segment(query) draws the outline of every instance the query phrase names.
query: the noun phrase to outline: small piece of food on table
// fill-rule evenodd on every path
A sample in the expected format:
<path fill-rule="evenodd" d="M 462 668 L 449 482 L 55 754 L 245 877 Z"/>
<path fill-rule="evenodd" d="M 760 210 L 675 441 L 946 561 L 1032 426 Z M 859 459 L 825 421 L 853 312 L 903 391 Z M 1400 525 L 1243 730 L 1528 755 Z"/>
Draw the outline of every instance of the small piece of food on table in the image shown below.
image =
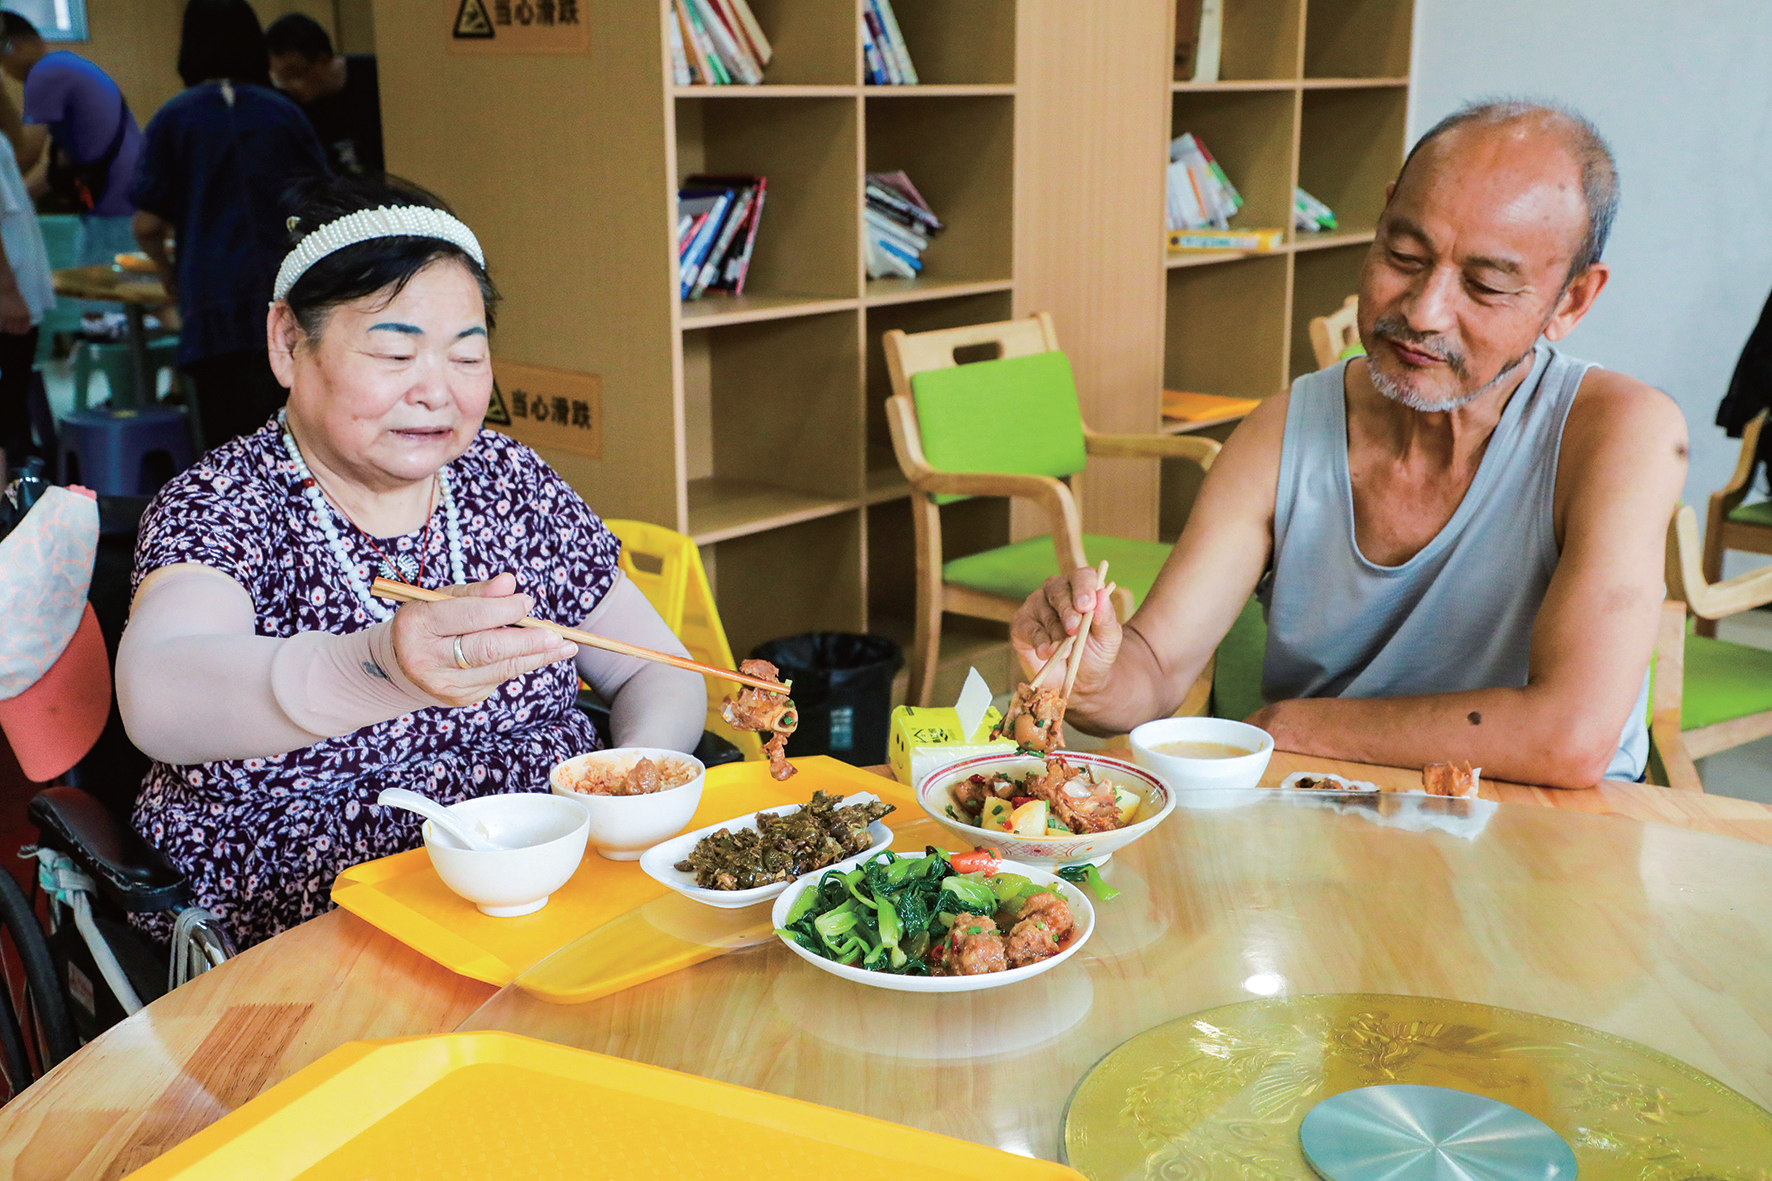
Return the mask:
<path fill-rule="evenodd" d="M 902 857 L 886 850 L 850 872 L 831 871 L 800 895 L 779 934 L 815 954 L 843 964 L 903 975 L 978 975 L 1029 966 L 1064 951 L 1076 926 L 1068 902 L 1054 885 L 1037 886 L 1022 874 L 999 872 L 1000 860 L 987 850 L 950 855 L 930 846 L 922 858 Z"/>
<path fill-rule="evenodd" d="M 663 760 L 662 765 L 642 756 L 626 771 L 618 764 L 593 759 L 586 762 L 576 780 L 567 784 L 572 790 L 585 794 L 620 796 L 647 794 L 683 785 L 695 777 L 697 770 L 692 764 L 674 760 Z"/>
<path fill-rule="evenodd" d="M 1111 831 L 1132 823 L 1142 802 L 1136 794 L 1105 779 L 1097 779 L 1093 768 L 1076 769 L 1059 754 L 1048 754 L 1043 769 L 1029 772 L 1018 778 L 1000 773 L 989 776 L 975 774 L 949 788 L 954 810 L 949 814 L 979 827 L 1001 831 L 1000 822 L 986 823 L 986 817 L 1001 816 L 991 801 L 1009 801 L 1012 805 L 1012 831 L 1025 836 L 1064 836 Z M 1042 809 L 1029 809 L 1030 801 L 1044 804 Z"/>
<path fill-rule="evenodd" d="M 677 871 L 696 874 L 696 884 L 703 889 L 740 890 L 789 881 L 866 851 L 872 843 L 868 825 L 894 811 L 894 806 L 879 800 L 840 806 L 838 798 L 816 790 L 810 802 L 787 814 L 756 813 L 757 829 L 720 829 L 699 841 L 686 859 L 675 864 Z"/>
<path fill-rule="evenodd" d="M 1435 763 L 1424 766 L 1422 776 L 1424 790 L 1430 795 L 1471 798 L 1478 794 L 1480 783 L 1480 768 L 1473 768 L 1468 761 L 1457 763 Z"/>
<path fill-rule="evenodd" d="M 1024 682 L 1017 686 L 1002 722 L 993 733 L 993 737 L 1008 737 L 1025 749 L 1044 755 L 1064 746 L 1062 723 L 1066 702 L 1059 687 L 1037 687 Z"/>
<path fill-rule="evenodd" d="M 1106 882 L 1095 864 L 1078 864 L 1059 867 L 1055 875 L 1066 881 L 1085 886 L 1101 901 L 1106 902 L 1118 897 L 1121 891 Z"/>
<path fill-rule="evenodd" d="M 741 686 L 736 697 L 723 698 L 721 713 L 724 720 L 738 730 L 771 733 L 762 748 L 769 760 L 771 776 L 784 781 L 797 771 L 785 758 L 785 742 L 797 726 L 797 708 L 785 692 L 773 693 L 750 686 Z M 741 663 L 738 671 L 752 677 L 780 684 L 779 670 L 770 661 L 747 659 Z"/>

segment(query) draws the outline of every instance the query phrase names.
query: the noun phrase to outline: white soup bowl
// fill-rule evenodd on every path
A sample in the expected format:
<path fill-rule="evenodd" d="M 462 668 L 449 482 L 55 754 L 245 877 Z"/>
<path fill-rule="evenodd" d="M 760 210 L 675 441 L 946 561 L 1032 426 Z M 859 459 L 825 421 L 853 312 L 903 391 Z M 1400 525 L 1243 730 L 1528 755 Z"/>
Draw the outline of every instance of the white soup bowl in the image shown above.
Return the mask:
<path fill-rule="evenodd" d="M 1267 732 L 1245 722 L 1207 717 L 1171 717 L 1151 721 L 1134 728 L 1129 735 L 1136 764 L 1157 775 L 1178 792 L 1250 789 L 1258 786 L 1274 750 L 1273 738 Z M 1165 745 L 1183 741 L 1221 743 L 1248 751 L 1245 755 L 1219 758 L 1179 756 L 1157 749 Z M 1205 801 L 1182 800 L 1183 806 L 1197 806 Z M 1217 797 L 1224 804 L 1232 803 L 1237 797 Z"/>
<path fill-rule="evenodd" d="M 472 798 L 447 807 L 469 830 L 482 825 L 491 840 L 505 847 L 487 852 L 463 848 L 428 820 L 421 826 L 425 845 L 436 873 L 451 890 L 475 904 L 481 912 L 494 917 L 513 917 L 541 910 L 553 892 L 569 881 L 583 859 L 589 827 L 585 812 L 567 800 L 543 793 L 515 793 Z"/>

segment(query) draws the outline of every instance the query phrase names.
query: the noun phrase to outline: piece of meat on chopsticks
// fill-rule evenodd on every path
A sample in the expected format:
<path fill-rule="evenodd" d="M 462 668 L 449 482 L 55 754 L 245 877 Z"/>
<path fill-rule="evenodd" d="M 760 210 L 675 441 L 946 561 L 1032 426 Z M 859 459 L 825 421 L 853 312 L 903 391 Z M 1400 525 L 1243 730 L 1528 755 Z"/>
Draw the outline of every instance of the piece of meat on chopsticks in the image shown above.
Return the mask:
<path fill-rule="evenodd" d="M 736 697 L 723 698 L 721 713 L 726 722 L 739 730 L 771 733 L 762 745 L 770 763 L 770 774 L 778 780 L 786 780 L 797 771 L 785 758 L 785 741 L 797 726 L 797 710 L 792 700 L 784 693 L 774 693 L 748 686 L 741 686 Z M 768 661 L 748 659 L 740 663 L 739 672 L 759 679 L 781 684 L 778 668 Z"/>
<path fill-rule="evenodd" d="M 1043 686 L 1036 681 L 1017 685 L 998 732 L 1001 736 L 1008 737 L 1025 749 L 1046 755 L 1064 746 L 1063 723 L 1066 701 L 1059 686 Z"/>

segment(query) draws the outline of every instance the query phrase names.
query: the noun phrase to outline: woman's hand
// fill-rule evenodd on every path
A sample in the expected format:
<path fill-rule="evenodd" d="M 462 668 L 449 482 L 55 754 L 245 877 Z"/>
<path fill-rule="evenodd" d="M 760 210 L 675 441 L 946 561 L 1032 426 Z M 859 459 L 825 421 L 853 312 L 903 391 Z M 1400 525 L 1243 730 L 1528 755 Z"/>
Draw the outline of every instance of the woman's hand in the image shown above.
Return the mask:
<path fill-rule="evenodd" d="M 470 706 L 490 696 L 505 681 L 576 655 L 577 646 L 542 629 L 511 627 L 533 609 L 534 601 L 529 595 L 515 593 L 516 579 L 506 572 L 484 582 L 444 588 L 453 597 L 447 601 L 406 603 L 396 611 L 392 628 L 393 648 L 402 673 L 423 691 L 450 706 Z M 458 638 L 460 655 L 468 667 L 459 667 L 456 656 Z"/>
<path fill-rule="evenodd" d="M 1122 642 L 1123 631 L 1109 594 L 1101 593 L 1096 570 L 1084 566 L 1065 576 L 1051 577 L 1029 597 L 1011 622 L 1010 638 L 1027 676 L 1032 676 L 1057 649 L 1066 636 L 1077 634 L 1083 613 L 1093 605 L 1095 611 L 1074 690 L 1074 697 L 1085 698 L 1105 686 Z M 1055 688 L 1063 682 L 1049 674 L 1046 684 Z"/>

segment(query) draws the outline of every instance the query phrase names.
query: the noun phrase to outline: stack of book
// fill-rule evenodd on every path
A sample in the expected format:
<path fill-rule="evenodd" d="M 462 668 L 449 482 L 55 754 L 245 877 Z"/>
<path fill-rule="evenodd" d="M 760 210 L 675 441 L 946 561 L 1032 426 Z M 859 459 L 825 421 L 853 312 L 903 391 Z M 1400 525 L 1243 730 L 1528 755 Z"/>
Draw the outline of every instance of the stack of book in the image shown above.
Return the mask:
<path fill-rule="evenodd" d="M 1338 229 L 1336 216 L 1329 207 L 1300 188 L 1294 188 L 1294 228 L 1303 232 L 1323 232 Z"/>
<path fill-rule="evenodd" d="M 679 191 L 679 218 L 678 225 L 680 297 L 685 300 L 699 299 L 709 290 L 725 291 L 735 295 L 742 294 L 764 202 L 766 179 L 760 176 L 690 176 Z"/>
<path fill-rule="evenodd" d="M 914 279 L 923 269 L 921 254 L 927 248 L 929 236 L 943 228 L 943 224 L 935 215 L 906 175 L 901 171 L 889 173 L 867 173 L 865 179 L 864 219 L 866 224 L 866 262 L 868 278 L 873 279 L 894 276 Z"/>
<path fill-rule="evenodd" d="M 1243 206 L 1244 199 L 1203 143 L 1189 132 L 1173 140 L 1170 147 L 1167 181 L 1167 228 L 1171 230 L 1206 229 L 1228 230 L 1230 218 Z"/>
<path fill-rule="evenodd" d="M 894 13 L 891 0 L 863 0 L 862 32 L 865 81 L 869 85 L 917 85 L 919 80 Z"/>
<path fill-rule="evenodd" d="M 1244 206 L 1244 199 L 1202 141 L 1190 133 L 1172 140 L 1167 178 L 1166 239 L 1171 252 L 1235 250 L 1265 252 L 1283 248 L 1286 234 L 1280 229 L 1230 229 L 1230 219 Z"/>
<path fill-rule="evenodd" d="M 678 85 L 761 84 L 763 71 L 772 57 L 772 49 L 746 0 L 669 0 L 672 18 L 669 22 L 674 81 Z"/>

